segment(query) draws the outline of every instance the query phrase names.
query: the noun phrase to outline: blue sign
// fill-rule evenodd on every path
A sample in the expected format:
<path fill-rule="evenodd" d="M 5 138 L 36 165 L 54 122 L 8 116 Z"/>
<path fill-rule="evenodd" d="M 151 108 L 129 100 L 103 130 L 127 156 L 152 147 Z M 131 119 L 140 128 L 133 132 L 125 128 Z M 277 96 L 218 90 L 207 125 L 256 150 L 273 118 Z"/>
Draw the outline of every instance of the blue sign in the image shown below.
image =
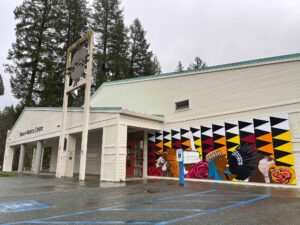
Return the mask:
<path fill-rule="evenodd" d="M 33 200 L 28 200 L 30 201 L 26 201 L 8 202 L 0 203 L 0 214 L 12 213 L 19 212 L 34 210 L 49 208 L 50 206 L 46 204 Z"/>

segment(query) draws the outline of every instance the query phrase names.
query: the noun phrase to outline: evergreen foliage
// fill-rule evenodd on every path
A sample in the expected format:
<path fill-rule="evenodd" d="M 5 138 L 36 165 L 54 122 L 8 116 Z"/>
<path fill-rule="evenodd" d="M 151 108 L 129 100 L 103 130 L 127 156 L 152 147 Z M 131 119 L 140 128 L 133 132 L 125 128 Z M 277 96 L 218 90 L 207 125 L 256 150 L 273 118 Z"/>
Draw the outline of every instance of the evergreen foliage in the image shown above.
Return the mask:
<path fill-rule="evenodd" d="M 185 69 L 184 68 L 182 64 L 181 61 L 179 61 L 175 72 L 181 72 Z"/>
<path fill-rule="evenodd" d="M 136 77 L 148 75 L 155 74 L 160 72 L 160 67 L 157 58 L 153 56 L 153 53 L 149 49 L 150 44 L 147 41 L 145 37 L 146 32 L 143 28 L 141 22 L 136 18 L 133 23 L 129 28 L 129 77 Z"/>
<path fill-rule="evenodd" d="M 193 64 L 192 62 L 188 68 L 190 70 L 195 70 L 200 69 L 207 66 L 205 62 L 199 57 L 197 57 L 199 56 L 195 57 L 194 62 Z"/>
<path fill-rule="evenodd" d="M 1 74 L 0 75 L 0 96 L 3 95 L 4 95 L 4 87 L 3 80 Z"/>
<path fill-rule="evenodd" d="M 95 81 L 96 88 L 102 83 L 109 80 L 114 80 L 127 78 L 126 77 L 128 69 L 128 47 L 127 30 L 124 25 L 123 18 L 123 13 L 120 8 L 120 4 L 119 0 L 95 0 L 93 4 L 94 12 L 92 15 L 92 29 L 96 32 L 95 60 L 97 65 Z"/>

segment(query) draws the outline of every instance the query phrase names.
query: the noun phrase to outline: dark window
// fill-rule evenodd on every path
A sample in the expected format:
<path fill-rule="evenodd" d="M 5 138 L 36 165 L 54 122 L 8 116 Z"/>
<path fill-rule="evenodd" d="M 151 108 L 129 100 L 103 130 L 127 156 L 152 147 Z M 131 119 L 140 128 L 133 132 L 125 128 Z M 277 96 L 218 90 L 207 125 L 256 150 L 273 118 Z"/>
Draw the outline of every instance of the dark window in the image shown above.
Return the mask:
<path fill-rule="evenodd" d="M 182 100 L 184 101 L 180 101 L 175 103 L 176 105 L 176 111 L 185 109 L 189 109 L 189 100 Z"/>

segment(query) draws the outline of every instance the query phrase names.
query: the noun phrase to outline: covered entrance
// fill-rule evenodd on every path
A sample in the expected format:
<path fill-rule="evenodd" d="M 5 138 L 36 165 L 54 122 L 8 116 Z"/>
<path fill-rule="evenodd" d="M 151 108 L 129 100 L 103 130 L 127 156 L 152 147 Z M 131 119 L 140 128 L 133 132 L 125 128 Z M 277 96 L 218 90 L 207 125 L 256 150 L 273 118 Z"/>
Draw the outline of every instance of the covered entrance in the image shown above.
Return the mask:
<path fill-rule="evenodd" d="M 144 151 L 144 131 L 128 131 L 127 149 L 126 164 L 126 177 L 143 177 L 143 171 Z"/>

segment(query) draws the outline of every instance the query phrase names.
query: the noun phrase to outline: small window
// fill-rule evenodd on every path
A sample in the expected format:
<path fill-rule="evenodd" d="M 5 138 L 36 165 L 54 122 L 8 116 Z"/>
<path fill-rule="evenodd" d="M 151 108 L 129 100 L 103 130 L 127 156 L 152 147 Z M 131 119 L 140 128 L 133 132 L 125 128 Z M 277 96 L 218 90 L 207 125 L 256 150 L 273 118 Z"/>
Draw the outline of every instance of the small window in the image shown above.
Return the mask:
<path fill-rule="evenodd" d="M 176 111 L 184 110 L 185 109 L 189 109 L 190 108 L 189 105 L 189 100 L 182 100 L 184 101 L 180 101 L 175 103 L 176 107 Z"/>

